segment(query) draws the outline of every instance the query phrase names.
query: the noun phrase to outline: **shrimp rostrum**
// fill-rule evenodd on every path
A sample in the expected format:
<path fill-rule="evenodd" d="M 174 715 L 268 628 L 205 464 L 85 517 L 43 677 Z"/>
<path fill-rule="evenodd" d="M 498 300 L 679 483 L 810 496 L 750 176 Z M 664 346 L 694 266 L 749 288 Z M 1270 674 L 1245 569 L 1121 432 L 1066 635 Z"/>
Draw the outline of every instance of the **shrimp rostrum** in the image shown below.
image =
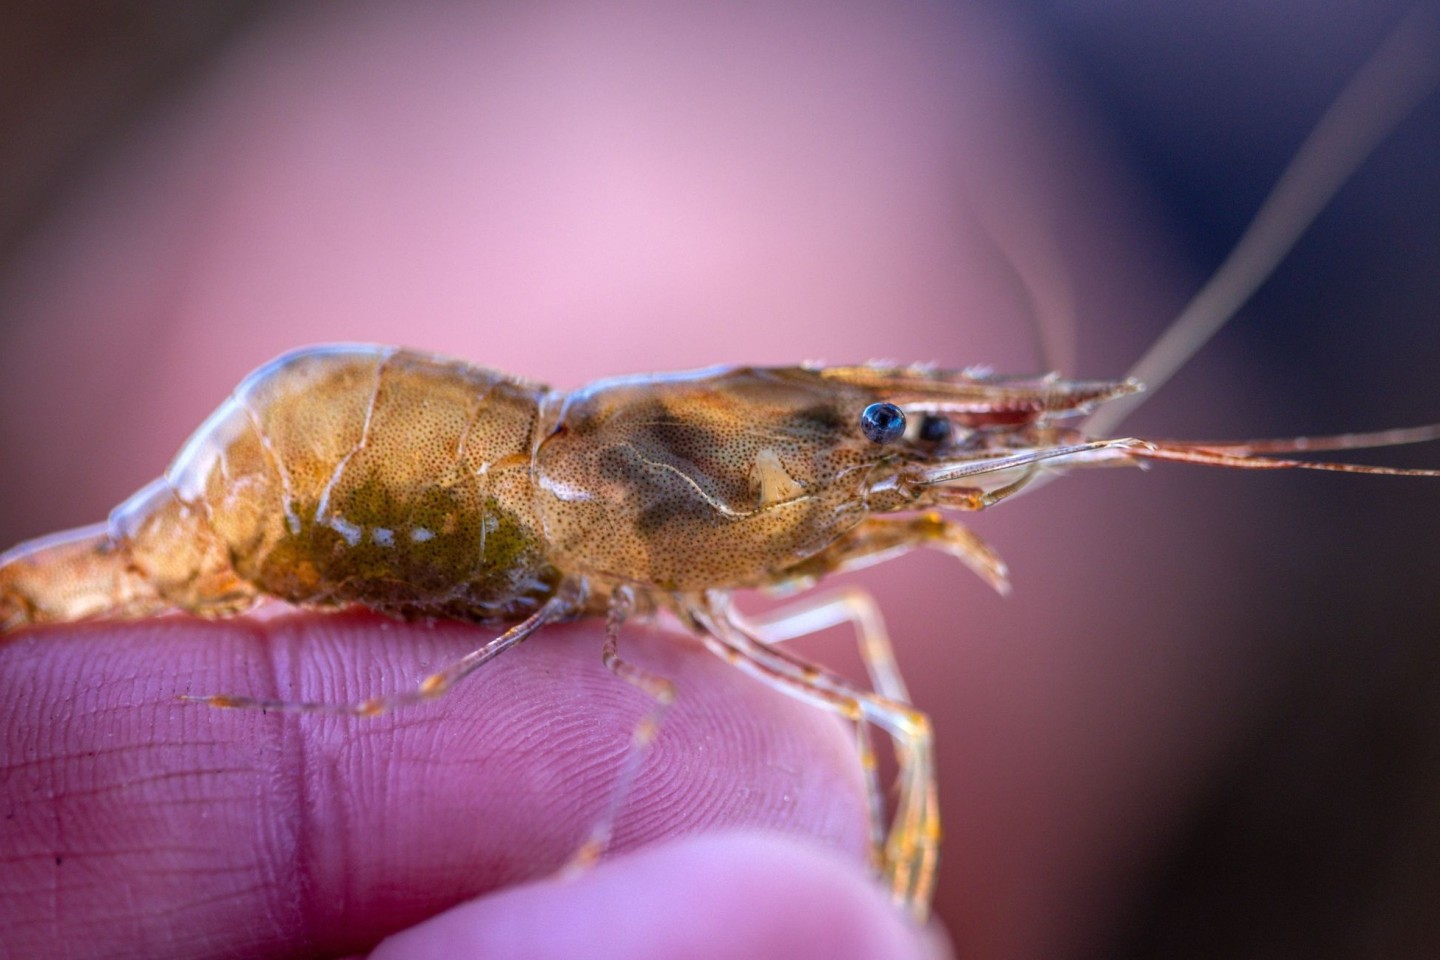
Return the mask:
<path fill-rule="evenodd" d="M 134 618 L 176 610 L 204 617 L 234 616 L 266 597 L 315 608 L 359 604 L 396 617 L 439 616 L 505 626 L 504 632 L 411 690 L 353 704 L 287 703 L 224 694 L 198 698 L 213 705 L 369 715 L 441 695 L 459 679 L 550 622 L 605 616 L 604 663 L 654 699 L 655 708 L 635 734 L 637 764 L 675 692 L 670 682 L 622 659 L 620 625 L 631 616 L 670 612 L 711 651 L 766 682 L 855 722 L 874 816 L 874 859 L 898 901 L 922 917 L 932 896 L 940 832 L 929 722 L 909 703 L 875 605 L 855 590 L 755 619 L 730 603 L 738 587 L 806 587 L 827 575 L 922 546 L 951 553 L 1000 591 L 1007 585 L 1003 562 L 954 515 L 992 506 L 1056 469 L 1162 458 L 1237 467 L 1286 467 L 1424 473 L 1264 458 L 1287 448 L 1090 438 L 1064 423 L 1101 403 L 1140 389 L 1139 383 L 1006 378 L 917 367 L 736 367 L 605 380 L 569 393 L 441 357 L 388 347 L 345 345 L 306 348 L 281 357 L 249 376 L 185 445 L 164 476 L 118 507 L 105 524 L 22 544 L 0 557 L 0 625 L 4 629 L 93 618 Z M 794 657 L 777 644 L 787 638 L 846 621 L 854 625 L 873 681 L 868 690 Z M 885 826 L 869 735 L 872 726 L 893 737 L 900 773 L 893 822 Z M 1332 440 L 1345 447 L 1431 438 L 1436 431 L 1426 428 Z M 584 847 L 593 857 L 608 839 L 605 823 Z"/>

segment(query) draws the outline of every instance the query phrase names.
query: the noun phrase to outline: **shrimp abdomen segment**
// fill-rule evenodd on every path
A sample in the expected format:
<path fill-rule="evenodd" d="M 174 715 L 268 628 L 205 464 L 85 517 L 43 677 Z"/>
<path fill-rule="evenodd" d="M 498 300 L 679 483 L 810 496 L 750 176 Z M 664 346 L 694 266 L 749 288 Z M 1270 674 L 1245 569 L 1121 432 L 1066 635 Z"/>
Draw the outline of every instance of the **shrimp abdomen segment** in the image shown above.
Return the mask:
<path fill-rule="evenodd" d="M 137 574 L 117 552 L 104 523 L 24 543 L 0 556 L 0 634 L 24 625 L 65 622 L 104 616 L 139 617 L 164 609 L 167 605 L 145 579 Z"/>
<path fill-rule="evenodd" d="M 0 557 L 0 633 L 23 625 L 73 621 L 99 617 L 138 618 L 176 607 L 204 616 L 226 616 L 248 608 L 256 598 L 256 589 L 236 576 L 224 549 L 196 509 L 178 500 L 164 481 L 154 481 L 112 512 L 109 522 L 24 543 Z"/>
<path fill-rule="evenodd" d="M 393 348 L 347 345 L 310 348 L 283 356 L 250 375 L 188 441 L 164 476 L 114 510 L 109 524 L 20 546 L 0 559 L 0 625 L 146 615 L 174 607 L 210 617 L 236 612 L 264 594 L 308 606 L 357 602 L 393 614 L 430 614 L 485 621 L 523 621 L 553 595 L 559 580 L 535 516 L 530 467 L 543 386 L 460 362 Z"/>
<path fill-rule="evenodd" d="M 371 346 L 330 346 L 291 353 L 251 375 L 182 450 L 166 476 L 179 497 L 202 507 L 241 575 L 265 593 L 303 604 L 360 602 L 384 611 L 501 620 L 521 619 L 552 593 L 559 576 L 551 568 L 533 516 L 529 476 L 530 447 L 543 388 L 505 375 L 426 354 Z"/>

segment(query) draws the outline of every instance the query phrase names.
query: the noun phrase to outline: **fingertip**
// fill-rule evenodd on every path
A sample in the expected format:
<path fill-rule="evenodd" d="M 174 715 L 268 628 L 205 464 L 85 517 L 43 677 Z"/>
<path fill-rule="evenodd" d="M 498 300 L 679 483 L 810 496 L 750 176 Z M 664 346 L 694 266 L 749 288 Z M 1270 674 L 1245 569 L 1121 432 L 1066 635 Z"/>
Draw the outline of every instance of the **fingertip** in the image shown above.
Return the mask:
<path fill-rule="evenodd" d="M 775 956 L 843 960 L 941 960 L 952 955 L 939 927 L 919 928 L 889 902 L 887 893 L 859 865 L 837 853 L 776 834 L 753 831 L 729 831 L 690 837 L 613 858 L 573 879 L 551 878 L 472 900 L 385 940 L 370 956 L 370 960 L 424 960 L 462 956 L 524 956 L 542 960 L 582 957 L 598 960 L 641 960 L 682 956 L 722 960 Z"/>
<path fill-rule="evenodd" d="M 422 709 L 371 719 L 280 716 L 177 702 L 177 689 L 232 689 L 304 699 L 347 700 L 461 655 L 476 642 L 477 629 L 456 623 L 402 624 L 356 614 L 304 614 L 257 621 L 194 622 L 183 618 L 59 628 L 9 649 L 0 676 L 0 799 L 10 811 L 0 842 L 0 924 L 10 948 L 37 957 L 103 941 L 112 952 L 137 943 L 158 958 L 169 945 L 226 940 L 248 955 L 272 953 L 296 939 L 352 952 L 477 894 L 545 875 L 567 861 L 610 803 L 644 699 L 602 668 L 600 624 L 560 625 L 471 678 L 462 690 Z M 868 838 L 864 792 L 849 732 L 833 718 L 758 684 L 679 636 L 638 629 L 626 633 L 627 655 L 684 684 L 682 695 L 618 810 L 612 853 L 696 831 L 745 827 L 797 832 L 859 864 Z"/>

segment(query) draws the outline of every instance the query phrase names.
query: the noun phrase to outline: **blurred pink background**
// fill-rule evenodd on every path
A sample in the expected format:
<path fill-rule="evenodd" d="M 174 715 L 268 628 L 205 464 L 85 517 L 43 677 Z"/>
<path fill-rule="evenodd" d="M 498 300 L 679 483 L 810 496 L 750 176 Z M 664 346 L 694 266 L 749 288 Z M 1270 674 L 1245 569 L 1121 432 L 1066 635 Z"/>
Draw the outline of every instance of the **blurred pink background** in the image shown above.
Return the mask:
<path fill-rule="evenodd" d="M 603 375 L 710 365 L 889 358 L 1034 371 L 1033 318 L 1072 332 L 1078 376 L 1121 376 L 1231 241 L 1310 123 L 1397 16 L 1400 5 L 1287 5 L 1264 15 L 1214 4 L 1183 15 L 1135 3 L 1021 6 L 849 3 L 834 6 L 633 4 L 607 14 L 587 5 L 349 4 L 345 7 L 216 4 L 170 31 L 138 12 L 110 23 L 131 36 L 129 69 L 92 53 L 109 47 L 55 15 L 16 22 L 16 35 L 57 53 L 20 62 L 14 120 L 0 275 L 0 544 L 94 520 L 160 471 L 183 439 L 249 369 L 293 345 L 332 340 L 397 342 L 571 387 Z M 863 575 L 885 609 L 917 704 L 936 718 L 947 834 L 938 909 L 964 957 L 1213 956 L 1263 946 L 1310 955 L 1393 954 L 1440 937 L 1420 907 L 1440 891 L 1440 752 L 1434 582 L 1440 570 L 1435 486 L 1383 478 L 1240 474 L 1170 467 L 1077 475 L 975 520 L 1012 566 L 1015 594 L 1002 601 L 951 561 L 916 554 Z M 1368 429 L 1438 419 L 1440 200 L 1433 97 L 1346 194 L 1259 304 L 1126 428 L 1142 435 L 1239 437 Z M 836 633 L 803 644 L 817 658 L 857 671 L 848 639 Z M 1397 464 L 1440 464 L 1435 448 L 1368 455 Z M 91 138 L 57 132 L 66 118 Z"/>

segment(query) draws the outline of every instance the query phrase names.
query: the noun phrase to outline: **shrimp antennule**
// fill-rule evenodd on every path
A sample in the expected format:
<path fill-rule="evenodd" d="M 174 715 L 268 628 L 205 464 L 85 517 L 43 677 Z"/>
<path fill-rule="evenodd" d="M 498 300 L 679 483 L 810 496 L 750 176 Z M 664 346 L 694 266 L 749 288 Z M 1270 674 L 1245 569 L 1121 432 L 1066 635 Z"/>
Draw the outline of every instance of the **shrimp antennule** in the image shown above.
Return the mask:
<path fill-rule="evenodd" d="M 1100 439 L 1028 449 L 982 459 L 942 462 L 887 481 L 881 485 L 904 485 L 913 488 L 943 488 L 959 481 L 1002 472 L 1044 466 L 1052 470 L 1074 466 L 1124 465 L 1146 460 L 1160 460 L 1239 469 L 1299 469 L 1392 476 L 1440 478 L 1440 469 L 1394 467 L 1276 457 L 1267 454 L 1309 451 L 1318 452 L 1385 447 L 1440 440 L 1440 423 L 1362 433 L 1307 437 L 1227 441 L 1146 440 L 1137 438 Z M 951 506 L 977 508 L 991 505 L 1002 497 L 966 490 L 955 497 L 943 497 Z M 1012 495 L 1036 476 L 1033 470 L 1014 484 L 1015 489 L 1005 488 L 1003 496 Z"/>

